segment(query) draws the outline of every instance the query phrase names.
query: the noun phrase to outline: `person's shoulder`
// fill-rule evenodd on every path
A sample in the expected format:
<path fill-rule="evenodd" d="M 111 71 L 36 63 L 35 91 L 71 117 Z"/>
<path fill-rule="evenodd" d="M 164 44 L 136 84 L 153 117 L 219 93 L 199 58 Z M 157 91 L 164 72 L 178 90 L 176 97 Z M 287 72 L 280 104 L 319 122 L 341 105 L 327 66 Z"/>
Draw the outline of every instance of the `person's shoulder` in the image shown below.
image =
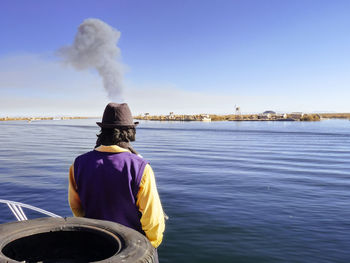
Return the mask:
<path fill-rule="evenodd" d="M 139 162 L 143 162 L 147 163 L 149 162 L 140 155 L 141 154 L 136 154 L 129 152 L 125 152 L 122 154 L 125 154 L 131 159 L 134 161 Z"/>
<path fill-rule="evenodd" d="M 96 152 L 93 150 L 88 152 L 87 152 L 80 155 L 75 158 L 75 160 L 79 160 L 87 158 L 94 154 Z"/>

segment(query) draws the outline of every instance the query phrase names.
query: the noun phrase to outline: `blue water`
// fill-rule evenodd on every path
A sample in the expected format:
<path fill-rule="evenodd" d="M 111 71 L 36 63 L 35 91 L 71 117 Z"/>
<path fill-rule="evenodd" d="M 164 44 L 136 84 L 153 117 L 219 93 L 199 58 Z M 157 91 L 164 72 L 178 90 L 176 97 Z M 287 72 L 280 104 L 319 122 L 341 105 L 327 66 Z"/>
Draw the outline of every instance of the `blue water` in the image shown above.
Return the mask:
<path fill-rule="evenodd" d="M 214 122 L 210 123 L 192 122 L 141 122 L 137 130 L 137 140 L 133 145 L 151 164 L 155 172 L 160 196 L 165 210 L 169 217 L 163 243 L 159 249 L 160 262 L 350 262 L 350 120 L 326 120 L 319 122 Z M 71 216 L 67 200 L 68 169 L 76 156 L 93 148 L 98 130 L 94 119 L 78 120 L 20 122 L 0 122 L 0 199 L 9 199 L 31 204 L 63 216 Z M 6 207 L 0 204 L 0 223 L 16 220 Z"/>

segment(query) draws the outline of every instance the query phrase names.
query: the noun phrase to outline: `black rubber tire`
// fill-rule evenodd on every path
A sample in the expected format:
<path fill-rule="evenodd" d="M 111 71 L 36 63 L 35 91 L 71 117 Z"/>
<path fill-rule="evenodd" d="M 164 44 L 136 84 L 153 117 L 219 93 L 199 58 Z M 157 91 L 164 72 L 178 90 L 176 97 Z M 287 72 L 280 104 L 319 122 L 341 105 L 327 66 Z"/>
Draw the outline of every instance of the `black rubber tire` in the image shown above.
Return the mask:
<path fill-rule="evenodd" d="M 107 236 L 111 243 L 115 242 L 119 247 L 119 251 L 113 252 L 112 256 L 94 262 L 103 262 L 144 263 L 158 262 L 156 251 L 146 237 L 135 230 L 113 222 L 91 219 L 73 217 L 71 218 L 42 218 L 31 220 L 2 224 L 0 226 L 0 262 L 8 263 L 21 262 L 4 255 L 9 254 L 8 249 L 14 242 L 33 236 L 37 237 L 41 235 L 49 235 L 52 233 L 64 232 L 66 233 L 84 231 Z M 48 262 L 53 262 L 52 260 L 41 260 L 39 261 Z M 19 249 L 22 249 L 21 244 Z"/>

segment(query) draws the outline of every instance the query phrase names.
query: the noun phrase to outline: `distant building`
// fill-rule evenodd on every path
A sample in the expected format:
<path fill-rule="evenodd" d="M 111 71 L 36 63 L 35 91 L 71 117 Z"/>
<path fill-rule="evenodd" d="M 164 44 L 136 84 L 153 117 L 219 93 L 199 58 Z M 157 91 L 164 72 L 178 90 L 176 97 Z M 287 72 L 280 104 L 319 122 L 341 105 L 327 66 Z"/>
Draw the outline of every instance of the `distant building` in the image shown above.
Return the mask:
<path fill-rule="evenodd" d="M 174 112 L 170 112 L 168 116 L 165 117 L 170 120 L 176 119 L 175 118 Z"/>
<path fill-rule="evenodd" d="M 268 111 L 264 111 L 262 114 L 262 118 L 260 119 L 271 119 L 274 115 L 274 117 L 276 116 L 276 112 L 271 110 L 266 110 Z"/>
<path fill-rule="evenodd" d="M 203 121 L 210 122 L 211 120 L 210 116 L 207 114 L 201 114 L 200 117 L 200 121 Z"/>

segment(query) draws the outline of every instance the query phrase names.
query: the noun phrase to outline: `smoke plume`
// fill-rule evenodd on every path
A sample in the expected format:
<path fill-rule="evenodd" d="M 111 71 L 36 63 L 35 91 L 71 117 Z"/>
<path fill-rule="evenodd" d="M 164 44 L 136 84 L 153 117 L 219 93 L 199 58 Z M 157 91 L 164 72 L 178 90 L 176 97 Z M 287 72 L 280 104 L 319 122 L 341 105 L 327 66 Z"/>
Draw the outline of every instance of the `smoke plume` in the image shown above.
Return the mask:
<path fill-rule="evenodd" d="M 95 68 L 103 80 L 103 84 L 108 96 L 111 100 L 118 101 L 122 100 L 123 80 L 123 65 L 120 60 L 120 50 L 117 46 L 117 43 L 120 37 L 120 32 L 102 21 L 98 19 L 89 18 L 83 21 L 79 28 L 72 45 L 61 48 L 57 53 L 63 58 L 66 63 L 71 65 L 78 70 L 82 70 L 90 68 Z"/>

